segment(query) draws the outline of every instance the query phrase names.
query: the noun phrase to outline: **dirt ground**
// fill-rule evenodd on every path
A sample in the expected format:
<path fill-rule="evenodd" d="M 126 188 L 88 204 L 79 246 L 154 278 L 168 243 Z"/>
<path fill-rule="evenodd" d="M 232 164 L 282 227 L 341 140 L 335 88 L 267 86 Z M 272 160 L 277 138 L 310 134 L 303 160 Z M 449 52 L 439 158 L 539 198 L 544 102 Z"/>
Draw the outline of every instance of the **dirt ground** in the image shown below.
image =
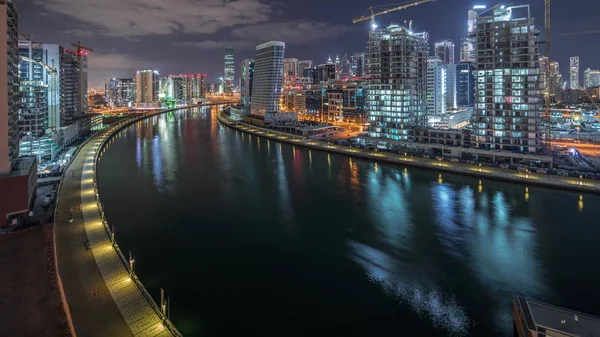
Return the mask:
<path fill-rule="evenodd" d="M 2 323 L 0 327 L 0 336 L 70 336 L 68 325 L 60 298 L 55 272 L 52 236 L 52 225 L 45 225 L 11 233 L 0 236 L 0 315 Z"/>

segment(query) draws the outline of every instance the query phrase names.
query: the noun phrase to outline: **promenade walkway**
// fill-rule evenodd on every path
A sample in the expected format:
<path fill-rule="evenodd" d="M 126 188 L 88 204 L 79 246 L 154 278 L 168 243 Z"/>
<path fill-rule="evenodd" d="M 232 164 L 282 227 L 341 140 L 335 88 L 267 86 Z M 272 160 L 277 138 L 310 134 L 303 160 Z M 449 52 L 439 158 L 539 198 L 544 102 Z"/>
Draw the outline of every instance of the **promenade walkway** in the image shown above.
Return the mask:
<path fill-rule="evenodd" d="M 95 191 L 94 174 L 96 153 L 107 136 L 118 129 L 118 125 L 97 134 L 82 147 L 65 174 L 60 191 L 55 223 L 59 269 L 75 329 L 77 336 L 154 336 L 165 337 L 178 335 L 165 327 L 157 305 L 149 297 L 134 275 L 130 275 L 118 246 L 113 243 L 102 220 L 103 214 Z M 74 219 L 72 223 L 67 222 L 71 207 L 77 207 L 82 204 L 81 209 L 72 212 Z M 86 240 L 89 240 L 90 250 L 86 250 Z"/>
<path fill-rule="evenodd" d="M 217 116 L 220 122 L 230 127 L 252 134 L 277 141 L 319 150 L 379 161 L 418 167 L 440 171 L 515 182 L 593 193 L 600 193 L 600 182 L 592 180 L 532 173 L 485 166 L 459 163 L 448 161 L 416 157 L 406 154 L 399 154 L 387 152 L 377 152 L 370 150 L 332 144 L 263 128 L 235 121 L 226 116 L 222 111 Z"/>

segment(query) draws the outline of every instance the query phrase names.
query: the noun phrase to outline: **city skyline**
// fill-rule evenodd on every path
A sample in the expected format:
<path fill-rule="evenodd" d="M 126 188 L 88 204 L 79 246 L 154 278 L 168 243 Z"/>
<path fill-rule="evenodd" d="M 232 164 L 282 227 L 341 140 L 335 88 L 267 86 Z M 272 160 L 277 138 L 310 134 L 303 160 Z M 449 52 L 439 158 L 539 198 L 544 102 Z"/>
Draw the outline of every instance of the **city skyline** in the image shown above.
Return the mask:
<path fill-rule="evenodd" d="M 153 6 L 139 6 L 138 0 L 110 5 L 83 0 L 75 4 L 65 0 L 32 1 L 19 4 L 21 13 L 29 13 L 20 17 L 20 31 L 33 36 L 33 40 L 48 43 L 56 43 L 67 46 L 78 39 L 97 50 L 89 56 L 90 87 L 101 87 L 105 78 L 120 77 L 133 77 L 137 69 L 158 69 L 160 74 L 201 72 L 208 74 L 208 81 L 212 83 L 223 74 L 223 48 L 230 44 L 236 49 L 235 60 L 241 60 L 252 57 L 254 46 L 272 39 L 287 42 L 286 57 L 314 60 L 315 64 L 325 63 L 328 55 L 363 52 L 368 38 L 368 23 L 351 24 L 352 18 L 362 15 L 369 5 L 382 5 L 390 1 L 374 0 L 370 3 L 355 3 L 348 5 L 345 1 L 335 0 L 325 4 L 312 0 L 283 4 L 273 1 L 239 0 L 226 3 L 211 0 L 201 1 L 195 5 L 185 1 L 175 1 L 165 10 L 159 1 Z M 600 10 L 600 3 L 576 4 L 554 1 L 552 5 L 553 35 L 553 60 L 562 64 L 563 78 L 567 78 L 569 56 L 580 56 L 581 69 L 598 69 L 597 46 L 585 42 L 600 34 L 600 26 L 594 22 L 593 13 Z M 494 1 L 476 1 L 459 0 L 433 2 L 378 18 L 380 26 L 412 19 L 415 30 L 428 32 L 431 36 L 430 45 L 450 38 L 458 47 L 467 30 L 467 11 L 475 4 L 495 5 Z M 543 38 L 543 0 L 517 0 L 513 4 L 530 4 L 535 23 Z M 325 14 L 336 9 L 336 17 Z M 156 20 L 163 21 L 164 25 L 155 25 Z M 459 59 L 457 47 L 454 59 Z M 237 72 L 234 83 L 238 82 L 239 76 Z M 429 20 L 433 14 L 437 20 Z M 315 44 L 320 48 L 309 48 Z M 197 8 L 203 9 L 194 14 Z"/>

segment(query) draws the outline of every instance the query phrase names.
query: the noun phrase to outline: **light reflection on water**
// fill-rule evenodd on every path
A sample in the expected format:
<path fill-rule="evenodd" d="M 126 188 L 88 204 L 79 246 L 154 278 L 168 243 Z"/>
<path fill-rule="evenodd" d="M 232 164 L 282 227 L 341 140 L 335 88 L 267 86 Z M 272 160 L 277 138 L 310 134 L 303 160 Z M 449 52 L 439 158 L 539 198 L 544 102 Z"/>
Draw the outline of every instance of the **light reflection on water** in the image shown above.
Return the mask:
<path fill-rule="evenodd" d="M 463 334 L 467 332 L 469 322 L 465 311 L 456 302 L 452 296 L 443 295 L 434 285 L 430 286 L 422 280 L 411 280 L 406 274 L 405 266 L 398 266 L 398 261 L 387 254 L 371 247 L 349 240 L 349 245 L 352 251 L 354 260 L 363 266 L 368 277 L 380 286 L 389 294 L 397 298 L 400 305 L 408 305 L 418 314 L 424 318 L 429 320 L 437 327 L 448 331 L 454 334 Z"/>
<path fill-rule="evenodd" d="M 562 305 L 578 295 L 564 277 L 587 271 L 590 283 L 579 284 L 592 294 L 598 276 L 589 272 L 589 266 L 600 257 L 598 246 L 579 244 L 598 229 L 590 225 L 600 216 L 597 198 L 586 196 L 586 208 L 578 212 L 578 197 L 529 187 L 525 201 L 525 186 L 483 181 L 444 174 L 440 183 L 438 173 L 363 161 L 269 141 L 219 126 L 211 114 L 200 113 L 193 116 L 176 113 L 143 122 L 115 142 L 103 157 L 100 167 L 108 167 L 111 162 L 140 173 L 128 180 L 116 175 L 101 181 L 109 181 L 124 193 L 114 193 L 106 205 L 109 218 L 128 200 L 136 200 L 147 208 L 168 215 L 168 224 L 150 225 L 158 220 L 144 214 L 129 222 L 127 209 L 115 217 L 125 246 L 130 242 L 152 242 L 153 237 L 167 237 L 175 242 L 195 239 L 188 247 L 201 247 L 197 253 L 187 249 L 163 250 L 161 268 L 169 268 L 168 272 L 154 271 L 171 290 L 193 320 L 198 319 L 192 293 L 215 306 L 222 299 L 198 292 L 201 287 L 178 282 L 191 276 L 174 266 L 169 267 L 170 261 L 182 261 L 183 266 L 196 265 L 198 259 L 205 259 L 200 269 L 215 278 L 215 284 L 231 281 L 230 288 L 256 289 L 257 283 L 244 284 L 250 274 L 274 290 L 257 294 L 263 297 L 275 296 L 297 302 L 294 292 L 323 299 L 335 303 L 331 293 L 298 277 L 284 279 L 284 270 L 299 270 L 324 284 L 334 283 L 348 300 L 344 305 L 369 317 L 372 308 L 364 308 L 352 301 L 357 293 L 372 298 L 377 307 L 385 307 L 384 301 L 376 302 L 377 295 L 353 284 L 366 278 L 397 305 L 397 315 L 404 315 L 403 307 L 423 318 L 421 324 L 432 325 L 446 333 L 459 334 L 494 332 L 487 335 L 508 335 L 512 332 L 510 300 L 519 295 Z M 562 255 L 585 248 L 585 262 L 565 265 Z M 233 275 L 219 279 L 224 269 L 211 270 L 209 260 L 227 270 L 253 270 L 244 277 Z M 274 249 L 254 262 L 252 254 L 265 248 Z M 336 312 L 345 310 L 327 302 L 322 312 Z M 149 183 L 154 189 L 135 194 L 136 188 Z M 258 307 L 240 307 L 255 312 L 254 320 L 264 313 Z M 394 326 L 393 322 L 379 317 L 375 324 Z M 316 308 L 299 306 L 298 317 Z M 234 247 L 226 245 L 232 237 L 243 237 Z M 565 224 L 571 220 L 582 227 L 578 232 Z M 235 261 L 217 261 L 222 256 L 236 256 Z M 345 267 L 346 261 L 352 261 L 358 271 Z M 214 282 L 204 276 L 192 283 Z M 194 229 L 211 228 L 198 237 Z M 164 234 L 164 228 L 176 228 L 171 236 Z M 277 279 L 286 286 L 269 283 L 270 279 Z M 135 251 L 142 261 L 147 252 Z M 277 314 L 277 309 L 271 312 L 264 308 L 266 316 Z M 136 236 L 128 238 L 127 225 Z M 292 331 L 297 322 L 288 317 Z M 327 265 L 321 269 L 313 266 L 322 262 Z M 233 291 L 234 303 L 241 295 Z M 179 215 L 188 222 L 177 222 Z M 111 195 L 110 187 L 102 195 Z M 145 240 L 137 239 L 146 232 Z M 205 239 L 204 245 L 195 241 Z"/>

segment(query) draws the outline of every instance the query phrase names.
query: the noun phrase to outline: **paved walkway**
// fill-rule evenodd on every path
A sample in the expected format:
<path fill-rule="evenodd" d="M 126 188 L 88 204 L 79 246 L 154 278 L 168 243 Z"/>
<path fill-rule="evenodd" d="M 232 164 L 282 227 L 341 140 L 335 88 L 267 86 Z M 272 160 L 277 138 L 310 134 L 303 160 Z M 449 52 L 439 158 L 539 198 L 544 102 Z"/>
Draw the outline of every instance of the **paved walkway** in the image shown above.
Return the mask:
<path fill-rule="evenodd" d="M 91 251 L 85 249 L 85 243 L 87 236 L 84 225 L 82 212 L 73 212 L 74 219 L 73 223 L 68 224 L 68 216 L 71 207 L 81 203 L 81 182 L 80 177 L 87 154 L 92 150 L 94 144 L 93 139 L 82 148 L 69 167 L 68 171 L 65 175 L 59 193 L 59 198 L 56 208 L 55 229 L 58 266 L 77 337 L 110 336 L 133 336 L 108 290 Z M 75 178 L 71 175 L 75 170 Z"/>
<path fill-rule="evenodd" d="M 228 126 L 248 133 L 286 143 L 360 158 L 424 168 L 440 171 L 515 182 L 594 193 L 600 193 L 600 182 L 592 180 L 530 173 L 491 167 L 474 165 L 416 157 L 410 155 L 385 152 L 377 152 L 369 150 L 339 145 L 330 144 L 320 141 L 250 125 L 232 120 L 223 113 L 219 111 L 218 120 Z"/>
<path fill-rule="evenodd" d="M 134 281 L 130 279 L 129 274 L 117 252 L 113 247 L 104 227 L 94 192 L 94 156 L 103 139 L 110 131 L 103 131 L 92 138 L 82 149 L 76 157 L 66 173 L 60 193 L 59 205 L 57 205 L 56 230 L 59 269 L 71 311 L 77 337 L 86 336 L 158 336 L 162 337 L 173 336 L 163 325 L 159 316 L 150 305 Z M 74 220 L 72 224 L 67 224 L 70 207 L 83 204 L 82 210 L 73 212 Z M 85 250 L 85 240 L 89 240 L 91 250 Z M 75 177 L 71 176 L 74 169 Z"/>

